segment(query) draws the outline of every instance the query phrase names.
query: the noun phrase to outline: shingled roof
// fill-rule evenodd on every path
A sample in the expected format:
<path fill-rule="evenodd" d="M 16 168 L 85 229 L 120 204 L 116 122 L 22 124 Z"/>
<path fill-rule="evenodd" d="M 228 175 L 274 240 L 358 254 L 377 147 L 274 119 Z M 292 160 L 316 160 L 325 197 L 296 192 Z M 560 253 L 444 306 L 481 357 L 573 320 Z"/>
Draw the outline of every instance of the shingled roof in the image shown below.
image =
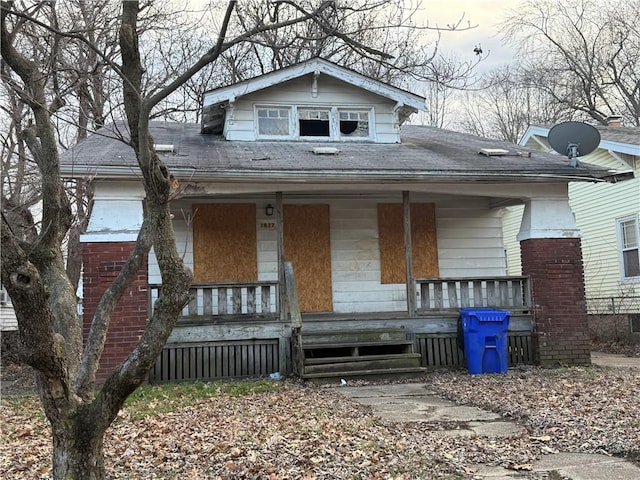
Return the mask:
<path fill-rule="evenodd" d="M 151 132 L 156 144 L 173 145 L 173 151 L 159 154 L 174 175 L 204 181 L 228 179 L 241 180 L 283 181 L 294 180 L 345 182 L 385 181 L 426 182 L 462 181 L 503 182 L 547 182 L 592 181 L 611 179 L 613 173 L 600 167 L 583 164 L 576 168 L 570 166 L 568 159 L 517 145 L 433 127 L 417 126 L 403 126 L 401 130 L 402 144 L 342 143 L 284 141 L 228 142 L 218 135 L 200 133 L 200 125 L 162 122 L 151 122 Z M 133 149 L 113 132 L 122 132 L 125 141 L 127 137 L 123 122 L 105 127 L 61 155 L 61 170 L 64 177 L 79 177 L 89 175 L 98 177 L 139 178 L 139 173 Z M 505 156 L 487 156 L 479 153 L 481 149 L 500 149 L 508 151 Z M 315 154 L 313 149 L 325 147 L 337 150 L 334 154 Z"/>

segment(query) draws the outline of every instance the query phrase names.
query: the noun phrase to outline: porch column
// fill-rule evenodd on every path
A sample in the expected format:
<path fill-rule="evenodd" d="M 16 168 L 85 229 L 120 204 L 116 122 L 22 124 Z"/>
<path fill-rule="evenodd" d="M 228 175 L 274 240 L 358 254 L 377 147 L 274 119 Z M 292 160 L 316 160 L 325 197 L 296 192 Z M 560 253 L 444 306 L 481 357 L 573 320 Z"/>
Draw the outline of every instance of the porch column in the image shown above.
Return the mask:
<path fill-rule="evenodd" d="M 286 309 L 287 309 L 285 286 L 286 281 L 285 277 L 284 262 L 284 241 L 283 218 L 283 192 L 276 192 L 276 202 L 275 215 L 277 238 L 277 257 L 278 279 L 278 286 L 277 290 L 278 294 L 278 298 L 276 299 L 280 313 L 280 318 L 283 322 L 288 318 Z"/>
<path fill-rule="evenodd" d="M 406 277 L 407 307 L 409 317 L 412 318 L 416 316 L 416 289 L 413 272 L 413 261 L 411 231 L 411 216 L 410 193 L 409 191 L 403 191 L 403 221 L 404 239 L 405 255 Z"/>
<path fill-rule="evenodd" d="M 86 234 L 81 236 L 83 265 L 83 335 L 86 340 L 98 304 L 103 294 L 117 276 L 134 247 L 138 232 L 141 226 L 143 217 L 142 202 L 145 194 L 139 184 L 131 182 L 122 182 L 108 185 L 97 184 L 94 196 L 94 207 Z M 119 364 L 127 357 L 137 343 L 146 325 L 149 307 L 148 288 L 148 265 L 146 260 L 133 282 L 123 294 L 111 317 L 104 349 L 100 361 L 96 378 L 97 384 L 102 384 Z"/>
<path fill-rule="evenodd" d="M 550 366 L 559 364 L 576 365 L 590 365 L 590 352 L 580 234 L 566 196 L 552 198 L 535 198 L 526 202 L 520 230 L 517 238 L 520 242 L 523 274 L 530 276 L 532 289 L 533 311 L 533 327 L 532 342 L 535 363 L 545 366 Z"/>

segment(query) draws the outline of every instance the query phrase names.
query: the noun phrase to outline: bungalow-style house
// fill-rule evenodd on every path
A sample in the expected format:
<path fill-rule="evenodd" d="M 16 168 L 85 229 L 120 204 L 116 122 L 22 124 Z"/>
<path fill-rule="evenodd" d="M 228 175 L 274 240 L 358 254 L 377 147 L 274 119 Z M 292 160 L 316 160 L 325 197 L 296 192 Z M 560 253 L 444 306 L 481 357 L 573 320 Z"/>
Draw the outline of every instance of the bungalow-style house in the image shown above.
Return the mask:
<path fill-rule="evenodd" d="M 568 160 L 533 149 L 435 128 L 405 125 L 412 114 L 425 108 L 423 98 L 318 58 L 203 94 L 204 112 L 201 124 L 151 123 L 157 150 L 179 183 L 172 209 L 179 247 L 194 272 L 193 295 L 152 373 L 152 381 L 294 372 L 305 378 L 383 373 L 397 374 L 462 364 L 462 353 L 456 341 L 460 307 L 491 307 L 510 311 L 509 362 L 588 364 L 590 359 L 586 321 L 580 235 L 568 202 L 568 182 L 602 182 L 612 177 L 608 170 L 583 164 L 574 169 Z M 63 175 L 95 177 L 95 204 L 87 233 L 83 236 L 84 314 L 88 323 L 104 288 L 116 274 L 131 249 L 141 223 L 143 193 L 132 148 L 113 138 L 115 128 L 125 134 L 122 124 L 103 129 L 66 153 L 62 159 Z M 162 282 L 152 252 L 146 269 L 124 298 L 112 322 L 100 371 L 105 373 L 122 360 L 138 337 Z M 501 218 L 502 207 L 524 204 L 525 214 L 520 228 L 523 274 L 507 277 Z"/>
<path fill-rule="evenodd" d="M 601 140 L 598 146 L 592 153 L 580 158 L 581 162 L 626 172 L 629 179 L 613 183 L 590 183 L 578 182 L 569 184 L 569 202 L 576 219 L 576 223 L 582 234 L 582 242 L 585 271 L 585 286 L 590 325 L 594 337 L 604 340 L 628 338 L 640 341 L 640 128 L 625 127 L 620 125 L 620 117 L 610 117 L 608 126 L 597 125 Z M 507 208 L 504 217 L 505 243 L 507 250 L 508 274 L 519 275 L 521 271 L 519 244 L 516 237 L 522 216 L 522 206 Z M 519 144 L 544 152 L 552 151 L 547 139 L 551 126 L 530 126 Z"/>

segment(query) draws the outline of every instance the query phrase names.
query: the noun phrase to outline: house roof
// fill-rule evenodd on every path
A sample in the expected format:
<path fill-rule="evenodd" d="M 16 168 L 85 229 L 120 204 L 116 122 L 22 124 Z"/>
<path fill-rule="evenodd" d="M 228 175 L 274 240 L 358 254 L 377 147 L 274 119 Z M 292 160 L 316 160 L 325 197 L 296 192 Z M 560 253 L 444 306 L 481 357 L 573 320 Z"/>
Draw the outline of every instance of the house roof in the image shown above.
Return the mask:
<path fill-rule="evenodd" d="M 406 126 L 401 127 L 402 144 L 342 143 L 289 141 L 230 142 L 217 135 L 200 133 L 200 125 L 160 122 L 150 122 L 151 133 L 157 145 L 173 145 L 173 151 L 159 154 L 175 176 L 196 181 L 297 182 L 362 182 L 383 183 L 396 181 L 409 182 L 547 182 L 592 181 L 612 178 L 611 171 L 583 163 L 577 168 L 571 167 L 567 158 L 516 145 L 432 127 Z M 139 174 L 133 148 L 116 138 L 114 125 L 103 128 L 61 155 L 61 173 L 67 177 L 95 176 L 99 178 L 138 178 Z M 505 149 L 508 154 L 503 156 L 486 156 L 479 153 L 480 149 Z M 337 154 L 325 155 L 313 153 L 315 147 L 331 147 L 337 150 Z M 125 123 L 118 123 L 122 132 Z"/>
<path fill-rule="evenodd" d="M 593 125 L 599 131 L 601 138 L 598 148 L 629 155 L 640 156 L 640 128 L 632 127 Z M 520 142 L 521 145 L 526 144 L 531 137 L 536 136 L 546 138 L 553 125 L 543 125 L 539 126 L 533 125 L 528 128 L 524 134 Z"/>
<path fill-rule="evenodd" d="M 264 74 L 250 79 L 203 93 L 203 108 L 202 131 L 208 133 L 221 133 L 226 110 L 223 106 L 245 95 L 307 75 L 327 75 L 397 102 L 399 106 L 403 107 L 411 113 L 420 110 L 426 110 L 425 103 L 425 98 L 369 77 L 321 58 L 314 58 L 307 61 Z M 403 120 L 409 115 L 405 113 Z"/>

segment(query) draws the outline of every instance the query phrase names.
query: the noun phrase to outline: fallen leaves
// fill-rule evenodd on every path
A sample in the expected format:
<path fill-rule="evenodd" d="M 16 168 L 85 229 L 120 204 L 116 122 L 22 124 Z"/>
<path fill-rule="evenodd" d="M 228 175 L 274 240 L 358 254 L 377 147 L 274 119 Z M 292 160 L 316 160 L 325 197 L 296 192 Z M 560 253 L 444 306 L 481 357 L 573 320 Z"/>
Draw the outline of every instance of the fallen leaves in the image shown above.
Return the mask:
<path fill-rule="evenodd" d="M 511 371 L 506 375 L 470 376 L 462 372 L 428 374 L 423 379 L 429 388 L 460 403 L 477 405 L 498 412 L 506 419 L 518 421 L 527 428 L 527 433 L 504 439 L 497 439 L 480 436 L 443 436 L 439 427 L 428 423 L 400 424 L 374 417 L 369 408 L 348 400 L 331 389 L 284 382 L 274 391 L 248 395 L 221 395 L 168 411 L 138 415 L 134 405 L 127 407 L 109 430 L 105 443 L 105 458 L 109 478 L 151 479 L 172 478 L 228 480 L 232 479 L 307 480 L 358 478 L 376 480 L 406 480 L 422 478 L 473 478 L 479 464 L 500 465 L 533 479 L 532 464 L 539 456 L 559 451 L 622 454 L 640 445 L 640 372 L 579 368 L 552 370 L 526 368 Z M 50 429 L 34 396 L 4 399 L 0 408 L 3 441 L 0 445 L 0 477 L 8 479 L 50 479 Z"/>

